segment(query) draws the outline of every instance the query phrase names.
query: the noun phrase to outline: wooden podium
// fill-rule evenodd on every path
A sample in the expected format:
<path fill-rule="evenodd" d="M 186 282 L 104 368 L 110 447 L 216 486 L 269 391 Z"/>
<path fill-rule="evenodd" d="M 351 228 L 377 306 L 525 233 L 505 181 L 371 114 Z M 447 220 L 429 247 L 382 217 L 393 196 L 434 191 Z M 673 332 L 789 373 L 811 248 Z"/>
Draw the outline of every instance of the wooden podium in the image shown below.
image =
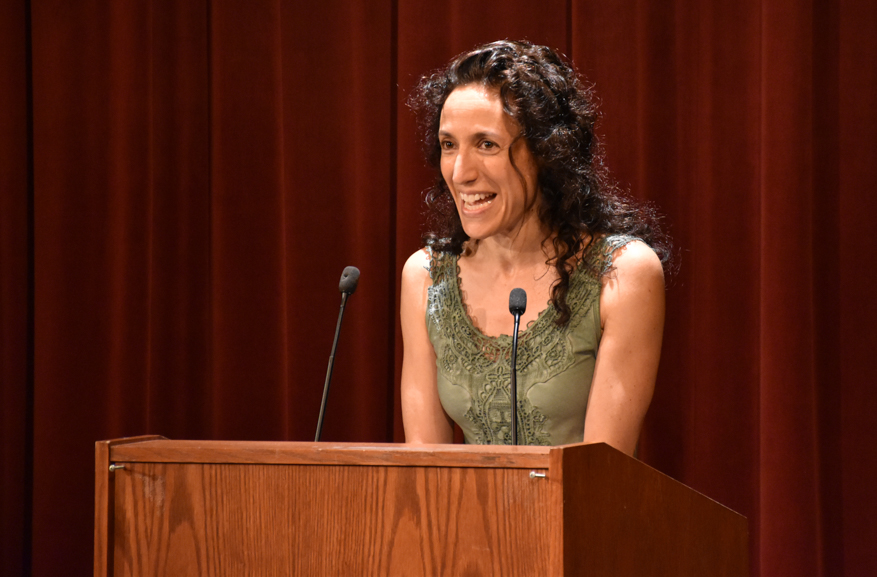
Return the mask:
<path fill-rule="evenodd" d="M 292 576 L 462 575 L 731 576 L 748 575 L 747 524 L 745 518 L 628 456 L 602 444 L 537 447 L 270 442 L 175 441 L 152 436 L 96 443 L 95 576 Z"/>

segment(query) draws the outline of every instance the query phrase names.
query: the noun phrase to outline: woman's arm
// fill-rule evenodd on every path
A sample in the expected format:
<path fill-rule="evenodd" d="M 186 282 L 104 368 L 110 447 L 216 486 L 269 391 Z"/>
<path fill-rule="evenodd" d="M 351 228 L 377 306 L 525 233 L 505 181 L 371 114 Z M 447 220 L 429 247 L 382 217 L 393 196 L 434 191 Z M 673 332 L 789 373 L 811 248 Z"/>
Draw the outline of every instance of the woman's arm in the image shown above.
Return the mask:
<path fill-rule="evenodd" d="M 604 277 L 600 302 L 601 321 L 603 328 L 590 394 L 584 432 L 584 443 L 604 442 L 630 455 L 634 453 L 644 418 L 652 397 L 660 357 L 665 309 L 665 293 L 662 266 L 656 254 L 644 243 L 636 241 L 617 251 L 614 260 L 614 269 Z"/>
<path fill-rule="evenodd" d="M 421 250 L 410 257 L 403 268 L 400 313 L 404 349 L 401 382 L 401 397 L 405 437 L 407 443 L 453 443 L 453 423 L 443 410 L 438 393 L 436 359 L 434 349 L 427 333 L 426 314 L 427 288 L 432 284 L 428 273 L 429 259 L 427 253 Z"/>

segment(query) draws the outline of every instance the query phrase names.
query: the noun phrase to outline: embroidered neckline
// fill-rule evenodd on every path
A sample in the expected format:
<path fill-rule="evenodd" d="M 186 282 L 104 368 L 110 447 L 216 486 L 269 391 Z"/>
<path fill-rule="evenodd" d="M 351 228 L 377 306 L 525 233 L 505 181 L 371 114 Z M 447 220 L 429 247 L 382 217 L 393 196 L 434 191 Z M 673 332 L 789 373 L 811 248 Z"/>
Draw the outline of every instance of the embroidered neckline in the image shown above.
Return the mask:
<path fill-rule="evenodd" d="M 572 295 L 574 287 L 582 274 L 586 275 L 592 270 L 598 270 L 605 271 L 612 266 L 612 252 L 606 254 L 601 252 L 601 248 L 606 251 L 613 251 L 633 239 L 626 237 L 604 237 L 590 246 L 571 274 L 568 297 Z M 493 336 L 485 334 L 470 316 L 468 306 L 463 298 L 462 281 L 460 275 L 459 256 L 453 254 L 453 271 L 455 282 L 456 297 L 461 305 L 468 328 L 479 338 L 494 344 L 501 348 L 511 345 L 512 335 L 504 334 Z M 554 325 L 559 314 L 549 298 L 544 309 L 542 309 L 536 319 L 529 322 L 518 334 L 519 343 L 529 338 L 531 334 L 542 332 L 542 325 Z M 595 266 L 595 259 L 603 259 L 602 266 Z M 619 238 L 624 238 L 623 242 L 618 242 Z M 437 278 L 433 278 L 433 282 L 437 282 Z M 452 268 L 448 266 L 443 268 Z"/>
<path fill-rule="evenodd" d="M 504 334 L 493 336 L 485 334 L 470 316 L 468 306 L 463 298 L 462 281 L 460 276 L 459 257 L 455 257 L 453 263 L 456 297 L 460 302 L 468 328 L 474 332 L 478 338 L 498 344 L 502 342 L 502 346 L 511 345 L 512 335 Z M 537 333 L 546 322 L 553 324 L 558 315 L 557 311 L 549 299 L 545 307 L 534 320 L 530 321 L 523 329 L 519 331 L 518 338 L 519 343 L 533 333 Z M 580 273 L 580 269 L 573 273 Z"/>

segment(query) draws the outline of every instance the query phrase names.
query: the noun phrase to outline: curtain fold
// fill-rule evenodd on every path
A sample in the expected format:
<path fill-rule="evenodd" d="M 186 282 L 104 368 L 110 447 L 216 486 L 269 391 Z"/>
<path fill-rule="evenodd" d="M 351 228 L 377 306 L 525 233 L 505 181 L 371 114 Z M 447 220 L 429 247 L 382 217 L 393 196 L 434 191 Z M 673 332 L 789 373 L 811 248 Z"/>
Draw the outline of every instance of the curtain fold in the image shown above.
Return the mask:
<path fill-rule="evenodd" d="M 232 3 L 213 3 L 210 12 L 210 231 L 211 349 L 213 434 L 218 437 L 247 439 L 284 438 L 288 421 L 287 387 L 288 285 L 284 261 L 286 252 L 284 222 L 286 215 L 283 162 L 284 156 L 282 53 L 279 2 L 252 3 L 245 12 Z"/>
<path fill-rule="evenodd" d="M 447 3 L 260 0 L 246 3 L 129 0 L 119 3 L 24 0 L 0 7 L 0 70 L 7 81 L 0 95 L 0 444 L 1 563 L 8 575 L 88 575 L 92 564 L 93 447 L 96 440 L 146 433 L 193 439 L 312 440 L 340 297 L 335 287 L 345 265 L 362 269 L 359 287 L 348 303 L 322 438 L 341 441 L 403 441 L 398 385 L 402 351 L 397 317 L 399 273 L 423 233 L 422 194 L 434 178 L 423 162 L 415 120 L 405 103 L 419 76 L 476 44 L 500 38 L 524 38 L 561 49 L 596 87 L 604 117 L 599 127 L 613 174 L 634 196 L 659 205 L 678 249 L 681 271 L 670 283 L 662 366 L 640 448 L 643 461 L 749 517 L 752 575 L 859 575 L 877 572 L 874 519 L 877 507 L 868 482 L 877 472 L 874 331 L 877 239 L 874 152 L 877 148 L 877 6 L 865 0 L 769 0 L 602 3 L 582 1 Z"/>
<path fill-rule="evenodd" d="M 823 80 L 814 78 L 814 31 L 812 13 L 793 2 L 773 2 L 762 10 L 761 129 L 759 200 L 761 209 L 760 316 L 759 463 L 760 558 L 760 574 L 801 573 L 819 566 L 820 544 L 818 540 L 817 469 L 815 396 L 818 385 L 815 373 L 814 288 L 819 279 L 814 277 L 812 216 L 814 191 L 813 140 L 813 87 Z M 795 539 L 785 538 L 794 527 Z"/>
<path fill-rule="evenodd" d="M 835 104 L 837 117 L 839 216 L 836 222 L 841 233 L 831 256 L 838 261 L 839 275 L 836 306 L 839 310 L 838 356 L 830 361 L 837 365 L 840 378 L 825 385 L 839 397 L 839 427 L 832 432 L 840 449 L 840 464 L 825 476 L 827 494 L 839 491 L 841 528 L 832 535 L 833 525 L 822 532 L 838 548 L 827 559 L 839 559 L 836 566 L 849 575 L 874 573 L 877 568 L 874 521 L 877 510 L 871 482 L 877 472 L 877 444 L 874 431 L 874 416 L 877 412 L 877 395 L 872 394 L 877 378 L 874 329 L 877 324 L 877 310 L 873 293 L 877 283 L 877 240 L 874 217 L 877 212 L 877 195 L 874 191 L 877 174 L 874 158 L 877 147 L 877 109 L 872 105 L 877 89 L 877 21 L 877 7 L 874 3 L 845 0 L 838 3 L 838 56 L 836 67 L 838 100 Z M 820 196 L 834 196 L 831 189 L 817 191 Z"/>
<path fill-rule="evenodd" d="M 29 565 L 30 541 L 30 476 L 32 377 L 32 343 L 30 262 L 32 258 L 30 201 L 29 104 L 27 1 L 5 2 L 0 7 L 0 73 L 4 86 L 0 93 L 0 464 L 0 566 L 14 575 L 22 574 Z"/>

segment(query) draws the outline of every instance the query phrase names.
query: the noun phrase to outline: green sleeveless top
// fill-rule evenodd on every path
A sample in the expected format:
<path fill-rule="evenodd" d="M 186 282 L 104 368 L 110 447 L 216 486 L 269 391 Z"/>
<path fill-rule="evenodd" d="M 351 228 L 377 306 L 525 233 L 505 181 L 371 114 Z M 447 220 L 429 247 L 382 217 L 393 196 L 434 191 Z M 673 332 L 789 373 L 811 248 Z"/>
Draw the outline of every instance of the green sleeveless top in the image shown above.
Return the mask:
<path fill-rule="evenodd" d="M 555 445 L 582 442 L 585 416 L 601 332 L 599 302 L 601 286 L 600 275 L 612 266 L 613 252 L 635 239 L 627 236 L 609 236 L 593 244 L 571 277 L 567 301 L 571 309 L 571 320 L 562 328 L 555 323 L 559 313 L 550 304 L 519 334 L 517 356 L 518 444 L 535 445 Z M 438 391 L 444 410 L 462 429 L 467 444 L 511 444 L 510 360 L 512 341 L 511 336 L 488 337 L 474 326 L 465 309 L 461 294 L 457 256 L 449 253 L 435 252 L 430 257 L 430 274 L 433 284 L 428 290 L 426 317 L 428 333 L 437 357 Z"/>

